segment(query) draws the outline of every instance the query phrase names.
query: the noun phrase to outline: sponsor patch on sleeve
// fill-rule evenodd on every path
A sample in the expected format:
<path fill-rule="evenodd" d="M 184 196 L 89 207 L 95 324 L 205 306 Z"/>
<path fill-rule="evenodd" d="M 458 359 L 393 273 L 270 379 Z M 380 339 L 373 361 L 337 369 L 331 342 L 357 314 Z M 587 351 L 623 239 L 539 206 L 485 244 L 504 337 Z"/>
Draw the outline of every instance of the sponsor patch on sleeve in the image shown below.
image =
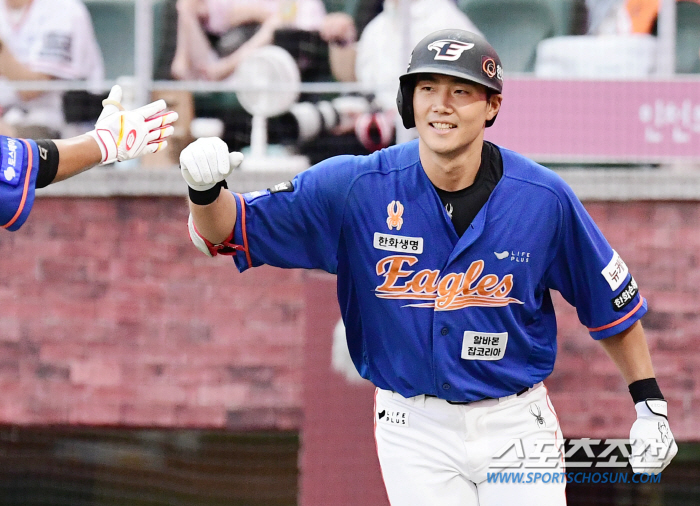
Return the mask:
<path fill-rule="evenodd" d="M 465 331 L 464 334 L 461 354 L 461 358 L 467 360 L 475 360 L 496 361 L 502 359 L 505 353 L 508 339 L 508 332 L 496 333 L 489 333 L 469 331 Z"/>
<path fill-rule="evenodd" d="M 614 311 L 621 311 L 634 299 L 638 292 L 638 286 L 636 282 L 633 277 L 630 277 L 630 280 L 621 293 L 612 299 L 611 301 Z"/>
<path fill-rule="evenodd" d="M 294 192 L 294 187 L 292 181 L 288 181 L 279 183 L 272 187 L 267 190 L 272 194 L 280 192 Z"/>
<path fill-rule="evenodd" d="M 628 268 L 617 252 L 613 250 L 613 257 L 606 267 L 601 272 L 601 273 L 610 286 L 612 291 L 616 291 L 622 284 L 626 278 L 628 273 Z"/>
<path fill-rule="evenodd" d="M 22 142 L 12 138 L 4 137 L 0 137 L 0 182 L 16 187 L 20 181 L 25 148 Z"/>
<path fill-rule="evenodd" d="M 249 204 L 259 198 L 270 194 L 270 190 L 259 190 L 257 191 L 250 192 L 243 194 L 244 201 Z"/>

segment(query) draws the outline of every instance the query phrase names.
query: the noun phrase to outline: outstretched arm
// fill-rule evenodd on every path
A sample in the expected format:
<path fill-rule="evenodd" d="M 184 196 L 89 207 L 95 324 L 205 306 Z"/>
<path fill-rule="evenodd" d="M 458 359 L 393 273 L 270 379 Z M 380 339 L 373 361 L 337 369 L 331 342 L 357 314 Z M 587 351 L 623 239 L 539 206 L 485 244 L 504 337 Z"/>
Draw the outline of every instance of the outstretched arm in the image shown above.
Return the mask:
<path fill-rule="evenodd" d="M 59 161 L 57 172 L 55 177 L 52 182 L 56 182 L 64 180 L 80 173 L 100 163 L 102 157 L 100 149 L 96 141 L 90 136 L 86 134 L 76 137 L 63 140 L 55 140 L 54 143 L 58 149 Z"/>
<path fill-rule="evenodd" d="M 167 139 L 174 130 L 171 125 L 177 118 L 177 113 L 166 110 L 166 104 L 162 99 L 132 111 L 125 111 L 121 104 L 122 91 L 119 85 L 113 87 L 107 99 L 103 102 L 104 108 L 92 132 L 68 139 L 53 141 L 58 151 L 58 163 L 55 175 L 49 182 L 53 183 L 64 180 L 99 164 L 106 164 L 136 158 L 148 153 L 153 153 L 167 146 Z"/>
<path fill-rule="evenodd" d="M 114 86 L 107 99 L 103 102 L 104 108 L 93 130 L 83 135 L 63 140 L 37 140 L 35 146 L 39 156 L 30 156 L 34 148 L 29 141 L 4 137 L 0 138 L 0 159 L 7 164 L 8 170 L 2 172 L 1 177 L 5 183 L 0 201 L 0 227 L 13 231 L 18 230 L 26 220 L 33 205 L 35 188 L 41 188 L 55 182 L 64 180 L 97 165 L 136 158 L 148 153 L 154 153 L 167 145 L 167 138 L 174 132 L 171 123 L 177 119 L 177 113 L 167 111 L 165 102 L 160 100 L 131 111 L 125 111 L 120 103 L 122 92 L 120 86 Z"/>
<path fill-rule="evenodd" d="M 229 153 L 226 143 L 218 138 L 201 138 L 186 147 L 180 155 L 180 163 L 182 174 L 189 186 L 189 207 L 191 216 L 189 222 L 190 235 L 196 247 L 209 256 L 216 254 L 218 250 L 215 246 L 230 242 L 237 216 L 235 197 L 227 190 L 225 179 L 243 160 L 243 155 L 237 152 Z"/>

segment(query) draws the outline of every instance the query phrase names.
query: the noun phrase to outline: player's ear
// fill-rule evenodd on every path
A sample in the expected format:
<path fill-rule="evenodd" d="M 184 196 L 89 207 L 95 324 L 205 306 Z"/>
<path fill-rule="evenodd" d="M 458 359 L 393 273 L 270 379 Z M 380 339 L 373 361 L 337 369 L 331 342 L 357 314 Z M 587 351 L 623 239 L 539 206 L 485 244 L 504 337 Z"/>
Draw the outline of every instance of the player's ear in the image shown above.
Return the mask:
<path fill-rule="evenodd" d="M 487 120 L 491 120 L 496 117 L 500 109 L 502 101 L 502 94 L 490 93 L 487 98 L 487 114 L 486 116 Z"/>

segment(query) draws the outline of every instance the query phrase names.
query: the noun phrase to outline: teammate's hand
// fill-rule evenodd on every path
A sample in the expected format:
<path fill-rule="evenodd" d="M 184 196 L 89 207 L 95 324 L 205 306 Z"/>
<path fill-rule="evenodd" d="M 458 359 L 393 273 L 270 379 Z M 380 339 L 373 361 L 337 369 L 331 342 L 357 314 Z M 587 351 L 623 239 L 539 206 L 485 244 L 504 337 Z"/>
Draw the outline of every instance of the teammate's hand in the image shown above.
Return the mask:
<path fill-rule="evenodd" d="M 630 463 L 635 473 L 657 474 L 661 472 L 670 462 L 677 453 L 678 448 L 670 429 L 667 418 L 667 404 L 665 400 L 652 399 L 636 403 L 637 418 L 630 431 L 631 450 Z"/>
<path fill-rule="evenodd" d="M 204 191 L 214 187 L 218 183 L 222 181 L 236 168 L 243 162 L 243 155 L 238 152 L 229 153 L 226 143 L 218 137 L 198 139 L 186 147 L 180 154 L 180 165 L 183 178 L 193 190 Z"/>
<path fill-rule="evenodd" d="M 122 90 L 118 84 L 111 88 L 109 96 L 103 102 L 103 110 L 96 123 L 94 130 L 87 133 L 95 139 L 102 153 L 101 165 L 132 159 L 147 153 L 154 153 L 166 147 L 167 143 L 166 139 L 173 133 L 174 129 L 171 125 L 178 117 L 178 113 L 171 111 L 166 111 L 167 106 L 164 100 L 159 100 L 134 110 L 127 111 L 121 106 Z"/>

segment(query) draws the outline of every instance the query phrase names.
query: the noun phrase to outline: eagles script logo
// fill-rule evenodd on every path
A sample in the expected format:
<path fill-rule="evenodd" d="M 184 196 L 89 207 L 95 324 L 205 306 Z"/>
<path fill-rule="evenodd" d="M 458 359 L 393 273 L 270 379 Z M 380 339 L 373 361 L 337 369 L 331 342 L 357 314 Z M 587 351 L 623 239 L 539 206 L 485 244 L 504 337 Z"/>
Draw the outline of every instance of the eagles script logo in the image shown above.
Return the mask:
<path fill-rule="evenodd" d="M 459 41 L 443 39 L 433 42 L 427 46 L 427 50 L 436 51 L 435 60 L 455 61 L 458 60 L 463 52 L 474 47 L 474 43 L 468 43 Z"/>
<path fill-rule="evenodd" d="M 406 306 L 430 308 L 440 311 L 456 310 L 474 306 L 485 307 L 504 307 L 512 303 L 524 304 L 517 299 L 508 296 L 513 289 L 513 274 L 508 274 L 501 278 L 494 274 L 484 274 L 485 262 L 481 260 L 475 260 L 464 273 L 449 273 L 442 276 L 439 270 L 424 269 L 417 272 L 408 268 L 418 262 L 418 258 L 411 255 L 393 255 L 381 259 L 376 265 L 376 275 L 384 277 L 384 282 L 375 288 L 375 293 L 378 298 L 389 299 L 397 299 L 413 301 Z"/>
<path fill-rule="evenodd" d="M 387 209 L 388 214 L 387 223 L 389 230 L 396 228 L 396 230 L 400 230 L 402 226 L 403 222 L 402 216 L 404 209 L 403 205 L 398 201 L 391 201 L 388 206 Z"/>

